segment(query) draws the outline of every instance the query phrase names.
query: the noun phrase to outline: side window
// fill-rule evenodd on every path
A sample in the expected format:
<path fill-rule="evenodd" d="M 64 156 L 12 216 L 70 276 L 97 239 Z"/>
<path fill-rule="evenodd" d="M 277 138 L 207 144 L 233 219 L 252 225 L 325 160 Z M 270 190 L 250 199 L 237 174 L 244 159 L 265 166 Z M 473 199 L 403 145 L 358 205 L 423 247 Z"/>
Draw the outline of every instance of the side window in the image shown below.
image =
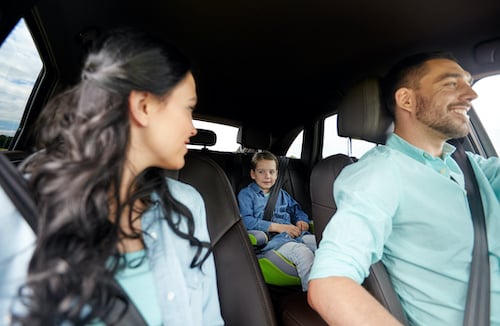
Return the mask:
<path fill-rule="evenodd" d="M 337 131 L 337 115 L 335 114 L 326 118 L 324 121 L 324 130 L 323 141 L 322 158 L 335 154 L 340 153 L 346 154 L 350 156 L 360 157 L 367 151 L 375 146 L 375 144 L 366 141 L 354 139 L 350 141 L 348 138 L 338 136 Z"/>
<path fill-rule="evenodd" d="M 481 121 L 497 153 L 500 153 L 500 123 L 499 125 L 500 117 L 500 74 L 483 78 L 474 83 L 473 88 L 479 96 L 473 103 L 474 109 Z"/>
<path fill-rule="evenodd" d="M 42 61 L 34 43 L 30 33 L 23 19 L 21 19 L 1 45 L 0 48 L 0 150 L 7 150 L 13 142 L 14 135 L 19 128 L 30 95 L 43 66 Z"/>
<path fill-rule="evenodd" d="M 214 131 L 217 137 L 216 144 L 210 148 L 210 150 L 219 151 L 234 152 L 238 150 L 239 146 L 237 142 L 237 138 L 238 128 L 233 126 L 210 122 L 203 121 L 199 120 L 193 120 L 193 123 L 196 128 L 205 129 Z M 188 148 L 192 148 L 199 149 L 203 146 L 192 145 L 188 145 Z"/>
<path fill-rule="evenodd" d="M 286 157 L 295 158 L 300 158 L 301 156 L 302 147 L 303 141 L 303 131 L 301 131 L 296 137 L 295 139 L 290 146 L 286 154 Z"/>

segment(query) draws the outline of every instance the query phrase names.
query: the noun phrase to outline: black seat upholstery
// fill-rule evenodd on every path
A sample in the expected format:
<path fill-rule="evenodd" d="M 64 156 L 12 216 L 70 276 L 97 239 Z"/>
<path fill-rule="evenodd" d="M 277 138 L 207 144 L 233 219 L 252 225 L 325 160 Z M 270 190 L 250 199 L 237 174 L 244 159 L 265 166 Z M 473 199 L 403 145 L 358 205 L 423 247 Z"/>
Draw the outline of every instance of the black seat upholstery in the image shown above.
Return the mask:
<path fill-rule="evenodd" d="M 306 293 L 302 292 L 300 286 L 279 286 L 268 284 L 268 286 L 280 325 L 287 326 L 304 326 L 309 325 L 322 326 L 326 324 L 316 312 L 308 305 Z M 251 159 L 254 153 L 259 150 L 269 150 L 271 143 L 271 135 L 258 129 L 248 126 L 244 126 L 239 128 L 237 141 L 241 144 L 242 149 L 241 152 L 236 154 L 235 161 L 235 166 L 240 168 L 241 173 L 237 184 L 236 193 L 253 180 L 250 176 Z M 309 195 L 309 172 L 305 164 L 299 159 L 285 158 L 288 160 L 286 169 L 282 175 L 283 181 L 282 187 L 300 204 L 302 209 L 311 217 L 311 207 Z M 278 159 L 282 158 L 277 154 Z"/>
<path fill-rule="evenodd" d="M 221 309 L 226 325 L 250 326 L 259 325 L 277 325 L 277 321 L 270 296 L 262 275 L 245 227 L 239 215 L 239 211 L 233 190 L 224 172 L 218 164 L 201 152 L 190 152 L 185 157 L 186 161 L 185 165 L 180 171 L 172 171 L 170 176 L 193 186 L 201 193 L 206 205 L 208 227 L 214 249 L 215 260 Z"/>
<path fill-rule="evenodd" d="M 215 247 L 215 256 L 221 302 L 224 317 L 227 325 L 271 325 L 274 321 L 283 326 L 314 325 L 321 326 L 326 324 L 308 304 L 305 295 L 299 286 L 277 286 L 265 283 L 263 275 L 258 264 L 254 265 L 258 258 L 252 248 L 246 248 L 250 243 L 248 233 L 239 215 L 239 210 L 235 198 L 238 191 L 252 180 L 250 176 L 250 164 L 254 151 L 270 148 L 271 135 L 254 128 L 239 128 L 238 141 L 242 146 L 242 151 L 235 153 L 210 151 L 204 141 L 211 142 L 213 131 L 198 129 L 198 134 L 190 139 L 192 144 L 205 146 L 202 150 L 190 150 L 186 158 L 186 166 L 179 171 L 172 172 L 172 177 L 193 185 L 200 191 L 206 202 L 210 233 Z M 300 189 L 307 196 L 306 205 L 309 209 L 306 213 L 310 213 L 308 190 L 308 172 L 298 159 L 298 163 L 289 164 L 286 173 L 287 181 L 283 187 L 293 196 L 293 189 Z M 229 187 L 218 190 L 214 187 L 214 179 L 221 179 L 218 174 L 226 174 Z M 245 248 L 244 252 L 238 254 L 239 248 L 243 244 Z M 269 309 L 274 310 L 270 312 L 276 320 L 269 317 Z M 233 218 L 227 218 L 226 209 Z M 224 208 L 224 216 L 220 216 L 222 208 Z M 247 259 L 250 251 L 251 264 Z M 233 192 L 232 196 L 228 193 L 228 189 Z M 246 322 L 240 321 L 246 317 Z M 233 224 L 232 229 L 227 229 Z"/>
<path fill-rule="evenodd" d="M 314 216 L 314 220 L 316 240 L 318 244 L 321 240 L 323 231 L 336 209 L 336 205 L 333 199 L 333 182 L 341 171 L 343 167 L 356 161 L 356 158 L 343 154 L 334 154 L 318 162 L 313 168 L 311 172 L 310 182 L 311 184 L 310 188 L 312 212 Z"/>
<path fill-rule="evenodd" d="M 350 89 L 343 99 L 339 108 L 337 128 L 340 136 L 369 141 L 378 144 L 383 144 L 393 127 L 392 118 L 382 103 L 380 92 L 379 83 L 376 78 L 368 78 L 356 84 Z M 312 207 L 312 212 L 315 219 L 315 229 L 318 243 L 321 239 L 323 230 L 336 211 L 336 206 L 333 196 L 333 184 L 337 176 L 345 166 L 358 160 L 345 154 L 336 154 L 323 159 L 314 166 L 311 173 L 310 184 Z M 409 324 L 398 297 L 393 288 L 388 274 L 382 261 L 371 266 L 369 275 L 362 285 L 399 320 L 405 324 Z"/>

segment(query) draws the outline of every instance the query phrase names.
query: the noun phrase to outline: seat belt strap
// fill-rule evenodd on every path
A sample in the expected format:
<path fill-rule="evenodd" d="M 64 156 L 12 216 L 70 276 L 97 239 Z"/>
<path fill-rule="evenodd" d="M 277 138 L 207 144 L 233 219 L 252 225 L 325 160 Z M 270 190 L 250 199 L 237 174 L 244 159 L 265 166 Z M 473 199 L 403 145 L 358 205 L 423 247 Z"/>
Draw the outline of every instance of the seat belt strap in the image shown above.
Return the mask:
<path fill-rule="evenodd" d="M 27 186 L 26 180 L 10 161 L 4 155 L 0 153 L 0 185 L 36 235 L 38 230 L 36 216 L 38 215 L 36 205 L 31 195 Z M 135 305 L 130 299 L 118 282 L 113 277 L 113 285 L 118 292 L 120 297 L 125 298 L 128 302 L 128 308 L 125 310 L 127 303 L 120 300 L 115 300 L 115 303 L 104 319 L 105 324 L 116 323 L 119 319 L 120 325 L 129 326 L 146 326 L 147 324 Z"/>
<path fill-rule="evenodd" d="M 454 158 L 462 170 L 464 175 L 468 201 L 471 212 L 474 231 L 474 243 L 466 305 L 464 315 L 464 326 L 490 326 L 490 270 L 486 226 L 483 207 L 479 189 L 472 166 L 463 146 L 463 139 L 451 142 L 456 148 Z"/>
<path fill-rule="evenodd" d="M 272 189 L 268 200 L 265 207 L 264 212 L 263 219 L 269 221 L 272 219 L 273 211 L 274 211 L 278 195 L 286 177 L 286 173 L 288 162 L 288 157 L 279 157 L 279 171 L 278 178 L 275 184 Z"/>

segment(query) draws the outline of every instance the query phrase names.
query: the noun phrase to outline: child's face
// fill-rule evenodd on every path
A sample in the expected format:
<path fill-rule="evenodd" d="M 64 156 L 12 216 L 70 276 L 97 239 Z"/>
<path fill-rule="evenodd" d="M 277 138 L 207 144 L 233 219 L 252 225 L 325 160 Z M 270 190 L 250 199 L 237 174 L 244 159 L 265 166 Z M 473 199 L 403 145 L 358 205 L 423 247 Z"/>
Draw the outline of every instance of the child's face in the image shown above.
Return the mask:
<path fill-rule="evenodd" d="M 257 164 L 255 170 L 251 170 L 251 177 L 257 184 L 261 188 L 264 193 L 268 193 L 271 187 L 275 184 L 277 177 L 278 173 L 275 160 L 260 160 Z"/>

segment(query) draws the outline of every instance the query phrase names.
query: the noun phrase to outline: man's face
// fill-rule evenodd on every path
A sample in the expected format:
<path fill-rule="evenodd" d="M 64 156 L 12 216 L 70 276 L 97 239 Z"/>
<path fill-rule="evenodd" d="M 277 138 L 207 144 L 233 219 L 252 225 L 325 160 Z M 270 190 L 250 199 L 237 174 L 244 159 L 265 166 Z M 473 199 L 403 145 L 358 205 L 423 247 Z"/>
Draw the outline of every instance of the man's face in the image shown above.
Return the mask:
<path fill-rule="evenodd" d="M 427 73 L 422 77 L 419 83 L 419 87 L 415 90 L 416 98 L 416 119 L 434 132 L 444 140 L 466 136 L 470 130 L 468 111 L 471 107 L 471 101 L 478 97 L 471 87 L 471 78 L 470 74 L 461 68 L 456 62 L 446 59 L 433 59 L 426 62 L 426 66 L 428 69 Z"/>

